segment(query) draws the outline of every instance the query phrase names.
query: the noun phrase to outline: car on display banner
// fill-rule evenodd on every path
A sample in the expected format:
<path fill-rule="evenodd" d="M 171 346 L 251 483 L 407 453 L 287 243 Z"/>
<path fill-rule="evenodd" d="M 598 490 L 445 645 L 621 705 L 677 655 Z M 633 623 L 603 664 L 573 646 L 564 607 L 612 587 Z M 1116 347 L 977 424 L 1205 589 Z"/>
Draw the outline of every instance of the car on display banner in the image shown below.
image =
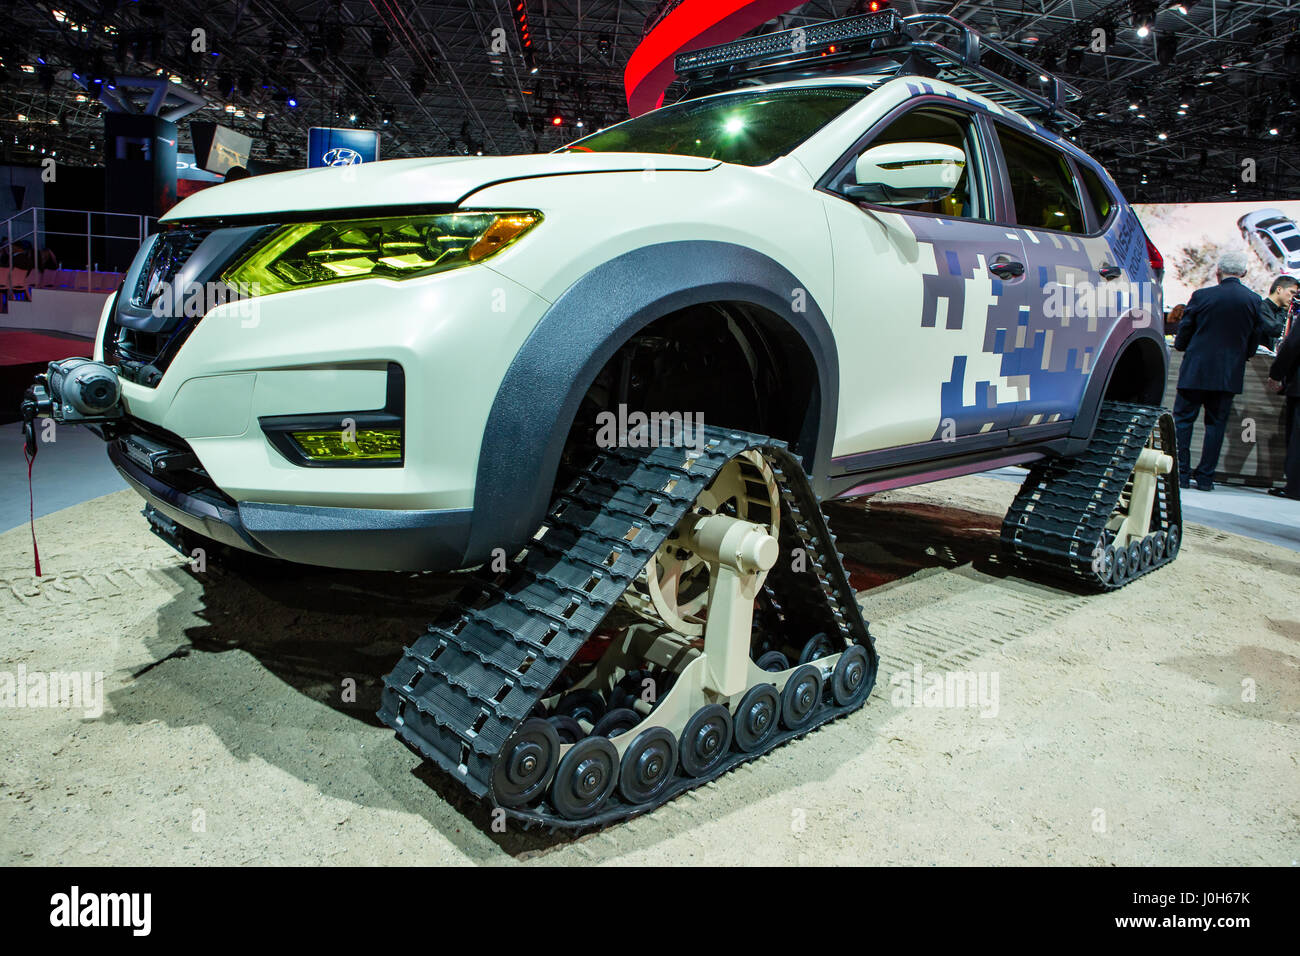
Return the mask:
<path fill-rule="evenodd" d="M 524 820 L 562 828 L 598 825 L 639 813 L 864 703 L 879 661 L 819 502 L 1017 464 L 1031 468 L 1002 528 L 1006 560 L 1101 590 L 1116 588 L 1175 558 L 1181 525 L 1171 417 L 1161 410 L 1168 355 L 1159 324 L 1161 259 L 1106 170 L 1061 134 L 1075 90 L 1053 76 L 1032 91 L 924 33 L 976 34 L 948 16 L 900 17 L 892 10 L 680 54 L 686 98 L 541 155 L 407 159 L 255 177 L 202 192 L 172 208 L 104 309 L 93 363 L 52 365 L 27 415 L 57 413 L 99 429 L 113 462 L 143 499 L 151 527 L 188 556 L 198 547 L 337 568 L 420 571 L 482 567 L 479 577 L 385 677 L 381 719 L 469 791 Z M 986 39 L 1013 66 L 1039 68 Z M 216 287 L 223 302 L 190 301 Z"/>
<path fill-rule="evenodd" d="M 1281 272 L 1300 272 L 1300 230 L 1295 221 L 1277 209 L 1267 208 L 1250 212 L 1238 220 L 1238 225 L 1243 237 L 1270 270 Z"/>

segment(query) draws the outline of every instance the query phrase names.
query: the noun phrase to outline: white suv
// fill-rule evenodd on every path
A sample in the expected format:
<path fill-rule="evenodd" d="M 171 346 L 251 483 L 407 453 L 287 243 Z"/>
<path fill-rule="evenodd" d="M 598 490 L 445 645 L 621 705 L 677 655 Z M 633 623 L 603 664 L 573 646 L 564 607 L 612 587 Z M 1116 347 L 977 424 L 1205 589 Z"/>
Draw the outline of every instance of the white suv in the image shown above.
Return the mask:
<path fill-rule="evenodd" d="M 587 826 L 637 813 L 862 703 L 875 680 L 876 655 L 818 502 L 1019 463 L 1033 466 L 1002 530 L 1008 558 L 1102 588 L 1114 588 L 1174 558 L 1180 522 L 1171 419 L 1159 409 L 1168 358 L 1160 324 L 1159 257 L 1107 173 L 1072 143 L 1017 111 L 1068 124 L 1071 88 L 1050 77 L 1035 91 L 980 65 L 981 43 L 1021 70 L 1034 66 L 944 16 L 900 18 L 891 11 L 692 52 L 677 59 L 691 90 L 687 99 L 596 133 L 550 155 L 405 160 L 252 178 L 200 192 L 172 209 L 104 311 L 93 367 L 54 368 L 28 413 L 74 408 L 106 436 L 113 461 L 143 498 L 155 529 L 188 552 L 196 536 L 295 562 L 359 569 L 451 569 L 487 563 L 482 580 L 413 646 L 386 679 L 381 716 L 405 741 L 479 795 L 530 821 Z M 636 421 L 691 423 L 698 442 L 686 451 L 644 447 Z M 930 27 L 957 32 L 957 47 L 923 38 Z M 625 597 L 640 625 L 610 613 Z"/>

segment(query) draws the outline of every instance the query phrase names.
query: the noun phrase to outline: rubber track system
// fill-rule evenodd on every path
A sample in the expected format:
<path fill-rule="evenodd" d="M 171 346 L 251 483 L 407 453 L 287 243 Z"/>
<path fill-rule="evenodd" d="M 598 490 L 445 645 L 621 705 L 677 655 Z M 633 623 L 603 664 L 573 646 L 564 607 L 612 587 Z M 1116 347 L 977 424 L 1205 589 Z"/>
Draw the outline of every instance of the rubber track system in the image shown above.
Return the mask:
<path fill-rule="evenodd" d="M 797 459 L 780 442 L 761 436 L 706 426 L 704 443 L 695 451 L 676 447 L 610 449 L 601 453 L 554 502 L 540 529 L 502 573 L 480 570 L 472 583 L 386 675 L 379 717 L 408 745 L 464 786 L 472 795 L 496 805 L 492 785 L 500 756 L 519 724 L 537 713 L 541 701 L 695 501 L 729 460 L 750 448 L 762 454 L 778 479 L 781 493 L 781 557 L 763 587 L 782 624 L 797 626 L 799 641 L 812 629 L 839 636 L 845 646 L 860 644 L 868 654 L 867 699 L 879 665 L 874 645 L 817 500 Z M 795 732 L 780 727 L 766 748 L 756 753 L 732 752 L 703 778 L 678 774 L 652 804 L 628 805 L 616 791 L 595 815 L 576 821 L 561 816 L 545 802 L 530 807 L 501 807 L 512 818 L 557 829 L 591 829 L 638 815 L 861 706 L 840 707 L 827 692 L 814 719 Z M 793 548 L 803 548 L 803 571 L 791 570 Z"/>
<path fill-rule="evenodd" d="M 1172 416 L 1162 408 L 1108 401 L 1102 405 L 1096 428 L 1087 450 L 1077 457 L 1053 459 L 1034 465 L 1004 519 L 1001 535 L 1004 551 L 1021 564 L 1050 575 L 1072 579 L 1092 590 L 1111 591 L 1174 560 L 1181 541 L 1181 515 L 1175 433 Z M 1173 458 L 1173 470 L 1157 479 L 1158 489 L 1152 508 L 1151 529 L 1143 544 L 1150 546 L 1150 558 L 1117 573 L 1117 566 L 1099 559 L 1099 548 L 1111 543 L 1107 525 L 1123 495 L 1127 495 L 1137 458 L 1155 432 L 1155 448 Z"/>

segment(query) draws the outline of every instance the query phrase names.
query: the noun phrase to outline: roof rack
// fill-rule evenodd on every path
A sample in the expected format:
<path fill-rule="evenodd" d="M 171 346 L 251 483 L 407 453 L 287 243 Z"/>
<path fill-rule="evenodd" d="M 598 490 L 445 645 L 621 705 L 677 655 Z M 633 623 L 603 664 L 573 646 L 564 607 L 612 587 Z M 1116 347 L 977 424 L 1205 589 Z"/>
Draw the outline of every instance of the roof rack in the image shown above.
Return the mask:
<path fill-rule="evenodd" d="M 681 54 L 675 58 L 675 71 L 687 84 L 688 98 L 750 82 L 834 75 L 920 75 L 952 83 L 1017 112 L 1038 117 L 1050 125 L 1068 127 L 1080 124 L 1081 119 L 1065 107 L 1081 98 L 1080 90 L 1002 44 L 989 39 L 956 18 L 942 14 L 920 14 L 904 17 L 891 9 L 738 40 Z M 1029 84 L 1037 77 L 1037 91 Z"/>

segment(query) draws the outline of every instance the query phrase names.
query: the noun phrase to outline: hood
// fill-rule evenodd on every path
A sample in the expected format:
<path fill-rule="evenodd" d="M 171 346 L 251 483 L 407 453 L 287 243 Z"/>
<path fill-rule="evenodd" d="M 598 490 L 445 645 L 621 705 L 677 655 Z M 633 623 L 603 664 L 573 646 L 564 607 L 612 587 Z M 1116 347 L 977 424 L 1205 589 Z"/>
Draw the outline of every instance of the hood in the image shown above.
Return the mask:
<path fill-rule="evenodd" d="M 252 177 L 208 188 L 180 202 L 161 218 L 162 222 L 237 216 L 265 216 L 287 211 L 304 212 L 391 206 L 456 205 L 483 187 L 505 181 L 566 174 L 654 170 L 669 171 L 706 171 L 721 164 L 716 160 L 664 154 L 606 152 L 602 153 L 559 153 L 490 157 L 450 157 L 390 160 L 343 167 L 291 171 Z"/>

